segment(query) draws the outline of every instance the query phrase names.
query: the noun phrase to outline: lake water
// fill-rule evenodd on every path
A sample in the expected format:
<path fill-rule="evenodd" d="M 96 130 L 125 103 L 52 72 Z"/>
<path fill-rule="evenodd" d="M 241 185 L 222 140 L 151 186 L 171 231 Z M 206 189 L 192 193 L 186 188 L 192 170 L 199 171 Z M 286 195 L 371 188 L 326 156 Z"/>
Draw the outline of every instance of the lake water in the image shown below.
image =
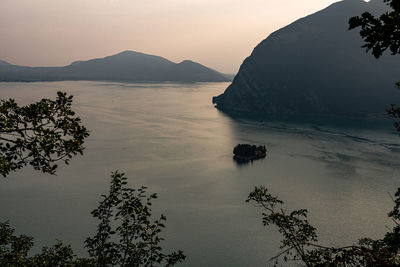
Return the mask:
<path fill-rule="evenodd" d="M 234 120 L 215 109 L 211 103 L 211 97 L 222 93 L 229 84 L 224 83 L 186 84 L 131 84 L 92 82 L 56 82 L 52 83 L 0 83 L 0 98 L 14 98 L 23 105 L 44 98 L 55 98 L 57 89 L 74 95 L 74 109 L 91 132 L 84 155 L 75 157 L 69 166 L 61 165 L 56 176 L 40 174 L 27 167 L 0 181 L 0 221 L 9 220 L 18 233 L 34 235 L 37 246 L 54 244 L 56 238 L 72 245 L 77 255 L 85 255 L 83 241 L 94 232 L 97 222 L 89 215 L 100 199 L 100 194 L 107 193 L 110 173 L 117 169 L 125 173 L 131 186 L 149 186 L 148 192 L 157 192 L 159 197 L 154 203 L 155 214 L 163 213 L 168 217 L 164 246 L 167 250 L 183 249 L 188 258 L 182 266 L 267 266 L 269 258 L 278 252 L 280 236 L 274 227 L 266 228 L 261 225 L 261 211 L 244 201 L 255 185 L 264 185 L 286 202 L 288 209 L 305 208 L 309 210 L 310 222 L 317 227 L 321 242 L 326 245 L 349 244 L 361 237 L 377 238 L 383 235 L 392 224 L 386 215 L 393 205 L 388 193 L 393 193 L 400 184 L 400 140 L 390 126 L 379 131 L 371 124 L 371 130 L 308 125 L 252 122 Z M 236 165 L 232 158 L 232 149 L 238 143 L 250 143 L 266 145 L 269 153 L 265 159 L 243 166 Z"/>

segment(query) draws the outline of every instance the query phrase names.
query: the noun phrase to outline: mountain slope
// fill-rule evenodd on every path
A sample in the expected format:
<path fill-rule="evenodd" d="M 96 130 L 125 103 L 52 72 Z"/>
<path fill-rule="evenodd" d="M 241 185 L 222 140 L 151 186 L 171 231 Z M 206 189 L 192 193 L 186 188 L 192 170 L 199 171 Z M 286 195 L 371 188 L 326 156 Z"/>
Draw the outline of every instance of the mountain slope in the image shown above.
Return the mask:
<path fill-rule="evenodd" d="M 334 4 L 321 11 L 297 21 L 288 26 L 273 33 L 256 47 L 251 54 L 243 63 L 238 73 L 231 84 L 222 95 L 212 98 L 217 107 L 225 112 L 241 116 L 248 115 L 264 117 L 326 115 L 367 116 L 376 113 L 383 113 L 390 103 L 400 103 L 400 93 L 393 88 L 394 82 L 400 79 L 399 70 L 400 57 L 387 55 L 378 60 L 361 49 L 362 41 L 357 30 L 348 31 L 348 21 L 350 17 L 355 16 L 367 11 L 379 14 L 385 11 L 387 7 L 381 1 L 375 0 L 368 2 L 361 0 L 346 0 Z"/>
<path fill-rule="evenodd" d="M 197 63 L 186 61 L 178 64 L 161 57 L 130 51 L 126 51 L 112 56 L 84 61 L 77 61 L 65 67 L 26 67 L 10 65 L 0 65 L 0 81 L 44 81 L 67 80 L 89 80 L 147 82 L 161 82 L 165 81 L 186 82 L 218 82 L 229 81 L 224 75 Z"/>
<path fill-rule="evenodd" d="M 5 61 L 0 60 L 0 66 L 4 66 L 11 65 L 11 64 Z"/>

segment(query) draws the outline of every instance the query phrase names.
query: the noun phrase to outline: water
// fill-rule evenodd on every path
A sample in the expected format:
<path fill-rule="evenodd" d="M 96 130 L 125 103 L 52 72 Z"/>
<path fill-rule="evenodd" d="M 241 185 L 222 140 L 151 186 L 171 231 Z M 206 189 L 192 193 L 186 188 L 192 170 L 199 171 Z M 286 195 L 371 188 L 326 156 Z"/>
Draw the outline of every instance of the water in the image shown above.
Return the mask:
<path fill-rule="evenodd" d="M 83 241 L 95 231 L 96 221 L 89 215 L 100 199 L 100 194 L 107 192 L 110 173 L 117 169 L 127 174 L 131 186 L 146 185 L 150 192 L 158 192 L 159 198 L 154 202 L 155 214 L 163 213 L 168 217 L 164 246 L 167 250 L 183 249 L 188 258 L 182 266 L 267 266 L 269 258 L 277 254 L 280 240 L 275 227 L 266 228 L 261 225 L 261 211 L 244 201 L 255 185 L 264 185 L 286 202 L 288 208 L 305 208 L 309 210 L 311 223 L 317 227 L 321 242 L 326 245 L 349 244 L 364 236 L 375 238 L 382 236 L 392 224 L 385 214 L 393 207 L 388 193 L 393 193 L 400 184 L 400 168 L 399 137 L 392 132 L 390 127 L 382 130 L 318 127 L 314 125 L 298 125 L 279 123 L 264 123 L 233 120 L 214 108 L 211 103 L 211 97 L 222 93 L 228 84 L 224 83 L 198 84 L 128 84 L 93 82 L 56 82 L 52 83 L 0 83 L 1 98 L 13 97 L 23 105 L 46 97 L 55 98 L 57 89 L 74 95 L 74 109 L 91 132 L 84 155 L 74 158 L 69 166 L 61 165 L 55 176 L 41 174 L 28 167 L 0 181 L 0 221 L 9 220 L 18 233 L 26 233 L 36 237 L 36 252 L 41 246 L 53 244 L 56 238 L 72 245 L 77 255 L 85 255 Z M 232 149 L 238 143 L 253 143 L 267 146 L 269 150 L 267 158 L 245 166 L 237 166 L 232 159 Z"/>

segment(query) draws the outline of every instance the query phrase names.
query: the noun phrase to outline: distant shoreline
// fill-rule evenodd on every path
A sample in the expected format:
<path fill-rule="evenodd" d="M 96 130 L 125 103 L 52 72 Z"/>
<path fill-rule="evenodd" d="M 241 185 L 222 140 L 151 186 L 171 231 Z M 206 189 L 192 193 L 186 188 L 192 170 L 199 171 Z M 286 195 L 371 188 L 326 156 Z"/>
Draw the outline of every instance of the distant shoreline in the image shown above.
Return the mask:
<path fill-rule="evenodd" d="M 185 60 L 179 63 L 176 63 L 162 57 L 133 51 L 125 51 L 118 54 L 101 58 L 92 59 L 87 61 L 76 61 L 69 65 L 60 67 L 31 67 L 14 65 L 4 61 L 0 61 L 0 82 L 36 82 L 59 81 L 105 81 L 130 82 L 181 82 L 185 83 L 206 82 L 232 82 L 234 74 L 224 74 L 193 61 L 189 60 Z"/>
<path fill-rule="evenodd" d="M 156 83 L 171 84 L 194 84 L 199 83 L 197 84 L 216 83 L 231 83 L 231 81 L 144 81 L 122 80 L 94 80 L 78 79 L 74 80 L 70 79 L 62 79 L 58 80 L 4 80 L 0 80 L 0 83 L 30 83 L 51 82 L 102 82 L 123 83 L 137 83 L 152 84 Z"/>

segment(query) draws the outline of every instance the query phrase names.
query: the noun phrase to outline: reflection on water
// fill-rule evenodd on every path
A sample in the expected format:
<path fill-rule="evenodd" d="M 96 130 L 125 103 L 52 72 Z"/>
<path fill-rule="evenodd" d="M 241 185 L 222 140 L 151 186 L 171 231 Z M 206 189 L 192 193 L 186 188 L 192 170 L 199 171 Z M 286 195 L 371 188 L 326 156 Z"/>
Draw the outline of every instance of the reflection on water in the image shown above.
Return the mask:
<path fill-rule="evenodd" d="M 253 165 L 254 162 L 259 160 L 263 160 L 266 158 L 261 159 L 251 160 L 238 160 L 233 158 L 233 159 L 235 163 L 238 167 L 244 167 L 248 165 Z"/>
<path fill-rule="evenodd" d="M 94 231 L 96 222 L 89 215 L 108 187 L 109 173 L 117 169 L 125 172 L 133 186 L 147 185 L 150 192 L 158 192 L 159 198 L 154 204 L 157 212 L 167 214 L 166 247 L 183 249 L 188 257 L 184 266 L 265 266 L 268 259 L 278 251 L 279 237 L 275 229 L 262 228 L 260 211 L 243 202 L 255 185 L 265 185 L 284 200 L 289 208 L 307 208 L 310 213 L 310 221 L 318 227 L 321 241 L 325 244 L 348 243 L 362 236 L 378 237 L 383 234 L 390 222 L 385 216 L 392 205 L 387 193 L 394 192 L 399 184 L 400 158 L 398 136 L 386 130 L 358 130 L 277 123 L 268 123 L 234 120 L 213 108 L 210 98 L 222 92 L 229 84 L 128 84 L 89 82 L 56 82 L 52 83 L 0 83 L 1 98 L 12 97 L 24 104 L 46 97 L 55 97 L 57 89 L 74 94 L 74 107 L 91 132 L 84 155 L 73 159 L 70 166 L 60 166 L 57 176 L 42 175 L 27 168 L 2 180 L 0 188 L 0 204 L 1 220 L 9 220 L 19 232 L 32 234 L 39 245 L 52 244 L 56 237 L 71 244 L 79 255 L 85 254 L 82 241 Z M 265 144 L 268 150 L 267 158 L 239 167 L 232 159 L 232 149 L 237 143 Z"/>

